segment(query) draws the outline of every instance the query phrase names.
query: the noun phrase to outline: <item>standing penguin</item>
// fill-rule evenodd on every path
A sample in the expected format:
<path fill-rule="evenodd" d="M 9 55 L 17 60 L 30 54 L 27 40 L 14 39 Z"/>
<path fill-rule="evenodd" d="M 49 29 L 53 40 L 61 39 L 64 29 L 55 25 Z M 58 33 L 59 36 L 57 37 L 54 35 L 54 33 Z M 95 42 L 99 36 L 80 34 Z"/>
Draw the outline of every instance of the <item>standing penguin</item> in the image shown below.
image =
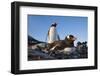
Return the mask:
<path fill-rule="evenodd" d="M 53 43 L 55 41 L 60 40 L 59 36 L 56 29 L 57 23 L 53 23 L 48 31 L 48 37 L 47 35 L 48 41 L 48 43 Z"/>

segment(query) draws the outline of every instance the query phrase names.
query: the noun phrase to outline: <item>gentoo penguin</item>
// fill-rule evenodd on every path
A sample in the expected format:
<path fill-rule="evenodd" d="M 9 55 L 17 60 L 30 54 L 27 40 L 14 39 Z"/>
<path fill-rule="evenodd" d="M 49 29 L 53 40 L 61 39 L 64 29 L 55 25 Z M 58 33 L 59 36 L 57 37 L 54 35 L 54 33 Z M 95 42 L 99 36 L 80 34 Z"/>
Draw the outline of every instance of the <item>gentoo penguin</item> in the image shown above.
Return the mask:
<path fill-rule="evenodd" d="M 75 51 L 74 42 L 76 39 L 77 38 L 72 35 L 68 35 L 67 38 L 66 36 L 64 40 L 54 41 L 53 43 L 49 44 L 48 49 L 49 50 L 55 50 L 53 51 L 57 50 L 55 51 L 59 50 L 57 51 L 61 50 L 64 54 L 70 53 L 74 51 Z"/>
<path fill-rule="evenodd" d="M 57 23 L 53 23 L 50 28 L 48 32 L 48 37 L 47 35 L 48 41 L 48 43 L 53 43 L 55 41 L 60 40 L 59 36 L 56 29 Z"/>

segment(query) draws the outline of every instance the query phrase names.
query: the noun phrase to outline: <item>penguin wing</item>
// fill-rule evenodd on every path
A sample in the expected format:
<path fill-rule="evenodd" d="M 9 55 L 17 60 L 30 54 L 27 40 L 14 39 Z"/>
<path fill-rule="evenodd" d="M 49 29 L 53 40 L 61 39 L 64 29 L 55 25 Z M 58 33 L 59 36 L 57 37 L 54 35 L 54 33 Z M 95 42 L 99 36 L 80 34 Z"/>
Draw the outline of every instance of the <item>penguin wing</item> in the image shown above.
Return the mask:
<path fill-rule="evenodd" d="M 58 40 L 60 40 L 60 36 L 58 34 L 57 36 Z"/>
<path fill-rule="evenodd" d="M 49 31 L 50 31 L 49 29 L 47 35 L 49 35 Z"/>

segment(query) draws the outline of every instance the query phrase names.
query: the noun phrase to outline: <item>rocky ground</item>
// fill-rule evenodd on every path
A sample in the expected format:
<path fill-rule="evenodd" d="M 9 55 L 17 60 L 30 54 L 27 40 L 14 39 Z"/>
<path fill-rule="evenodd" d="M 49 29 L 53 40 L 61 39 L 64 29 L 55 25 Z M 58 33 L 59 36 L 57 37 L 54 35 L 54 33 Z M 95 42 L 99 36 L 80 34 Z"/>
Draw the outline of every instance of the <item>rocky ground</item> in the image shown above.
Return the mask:
<path fill-rule="evenodd" d="M 47 60 L 60 59 L 77 59 L 84 58 L 88 58 L 88 53 L 86 48 L 79 49 L 76 47 L 75 46 L 76 50 L 73 52 L 69 53 L 65 53 L 58 50 L 53 51 L 51 50 L 47 51 L 45 50 L 41 50 L 37 48 L 38 49 L 28 49 L 28 58 L 29 62 L 31 60 Z"/>

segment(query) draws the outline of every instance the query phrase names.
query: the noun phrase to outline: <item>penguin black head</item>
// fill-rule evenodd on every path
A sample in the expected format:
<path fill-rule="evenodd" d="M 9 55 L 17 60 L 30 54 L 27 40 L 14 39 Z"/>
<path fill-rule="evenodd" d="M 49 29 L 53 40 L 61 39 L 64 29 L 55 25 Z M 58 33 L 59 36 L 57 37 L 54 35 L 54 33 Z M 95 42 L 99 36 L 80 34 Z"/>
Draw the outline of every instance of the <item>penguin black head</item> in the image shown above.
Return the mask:
<path fill-rule="evenodd" d="M 55 23 L 52 24 L 51 27 L 56 27 L 57 25 L 56 21 Z"/>
<path fill-rule="evenodd" d="M 77 38 L 72 35 L 69 35 L 65 37 L 65 40 L 75 41 Z"/>

